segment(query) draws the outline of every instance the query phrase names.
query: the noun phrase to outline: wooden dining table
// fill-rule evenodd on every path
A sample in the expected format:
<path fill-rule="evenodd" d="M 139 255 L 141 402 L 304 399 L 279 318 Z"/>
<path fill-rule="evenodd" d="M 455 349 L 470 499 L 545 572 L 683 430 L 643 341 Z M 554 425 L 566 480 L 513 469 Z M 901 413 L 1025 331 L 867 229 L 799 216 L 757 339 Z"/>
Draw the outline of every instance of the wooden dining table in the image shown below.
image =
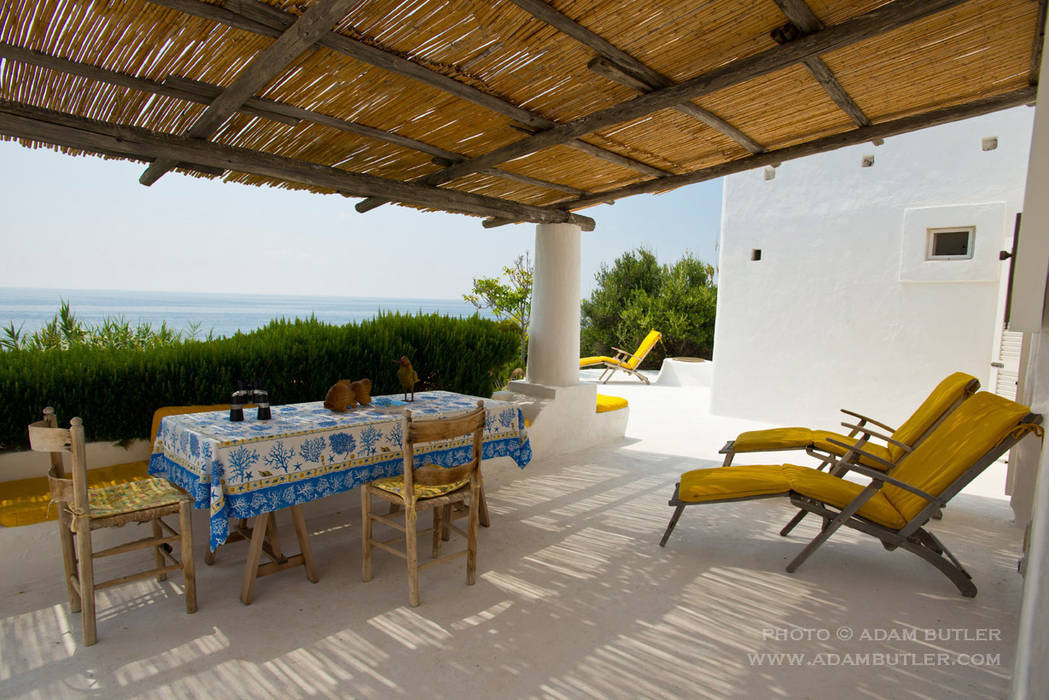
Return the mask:
<path fill-rule="evenodd" d="M 258 420 L 255 409 L 244 409 L 244 421 L 231 421 L 228 410 L 165 416 L 158 430 L 149 465 L 150 475 L 163 477 L 191 494 L 195 508 L 209 510 L 209 563 L 222 543 L 247 537 L 251 542 L 241 586 L 241 601 L 250 605 L 257 577 L 302 565 L 310 581 L 317 581 L 302 504 L 350 490 L 363 483 L 403 473 L 405 411 L 411 411 L 413 420 L 439 419 L 467 413 L 482 399 L 487 411 L 481 458 L 510 457 L 522 469 L 533 456 L 522 413 L 516 404 L 444 391 L 417 392 L 414 401 L 405 401 L 399 396 L 375 396 L 369 406 L 359 406 L 337 414 L 316 402 L 272 406 L 270 420 Z M 443 466 L 456 466 L 470 461 L 470 439 L 465 437 L 415 446 L 415 463 L 427 462 Z M 288 556 L 280 548 L 274 513 L 289 508 L 301 552 Z M 231 519 L 252 524 L 231 530 Z M 260 564 L 264 552 L 271 560 Z"/>

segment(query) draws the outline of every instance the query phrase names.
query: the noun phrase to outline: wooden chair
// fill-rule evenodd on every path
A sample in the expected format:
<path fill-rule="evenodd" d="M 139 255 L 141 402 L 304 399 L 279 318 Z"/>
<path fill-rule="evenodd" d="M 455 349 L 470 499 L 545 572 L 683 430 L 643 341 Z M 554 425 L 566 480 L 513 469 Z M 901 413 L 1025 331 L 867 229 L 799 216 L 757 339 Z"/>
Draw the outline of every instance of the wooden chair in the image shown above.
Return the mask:
<path fill-rule="evenodd" d="M 184 582 L 187 614 L 197 611 L 191 520 L 192 501 L 190 497 L 164 480 L 155 478 L 135 481 L 108 487 L 88 488 L 86 480 L 86 461 L 84 430 L 81 418 L 73 418 L 68 429 L 58 429 L 54 408 L 44 408 L 44 419 L 28 426 L 32 450 L 50 453 L 49 481 L 52 500 L 59 508 L 59 535 L 71 612 L 81 611 L 84 645 L 93 645 L 97 640 L 94 591 L 154 576 L 163 581 L 168 572 L 182 570 Z M 106 581 L 94 582 L 94 559 L 138 550 L 152 547 L 155 567 Z M 121 526 L 129 522 L 152 523 L 152 536 L 97 551 L 92 549 L 92 532 L 96 529 Z M 64 477 L 62 453 L 70 453 L 71 478 Z M 178 514 L 179 532 L 169 526 L 160 517 Z M 175 541 L 180 545 L 181 561 L 171 554 Z"/>
<path fill-rule="evenodd" d="M 599 377 L 600 383 L 606 383 L 613 376 L 616 371 L 621 370 L 633 375 L 648 384 L 649 380 L 637 369 L 657 342 L 661 340 L 661 333 L 653 329 L 648 333 L 639 346 L 636 352 L 631 353 L 619 348 L 612 348 L 616 353 L 615 357 L 603 356 L 584 357 L 580 359 L 580 369 L 595 366 L 604 366 L 605 370 Z"/>
<path fill-rule="evenodd" d="M 409 578 L 409 600 L 412 607 L 420 604 L 418 570 L 465 556 L 467 560 L 467 584 L 474 585 L 475 579 L 478 527 L 482 481 L 480 470 L 482 436 L 485 425 L 486 412 L 482 401 L 478 401 L 478 408 L 465 416 L 427 421 L 413 421 L 410 412 L 405 413 L 405 466 L 403 475 L 377 480 L 362 486 L 363 553 L 362 566 L 362 579 L 369 582 L 372 578 L 371 557 L 373 548 L 377 547 L 406 559 Z M 419 467 L 414 465 L 414 449 L 416 444 L 453 438 L 472 434 L 471 460 L 466 464 L 448 468 L 426 463 Z M 467 539 L 467 549 L 441 556 L 442 530 L 451 529 Z M 404 523 L 395 518 L 393 506 L 388 516 L 372 512 L 371 497 L 376 496 L 404 510 Z M 381 522 L 403 532 L 404 536 L 382 541 L 372 538 L 373 521 Z M 418 564 L 417 537 L 424 534 L 432 534 L 432 561 Z M 451 511 L 453 504 L 466 502 L 469 506 L 466 532 L 453 525 Z M 423 530 L 417 528 L 418 512 L 426 509 L 433 509 L 433 527 Z M 402 551 L 392 545 L 404 539 L 406 549 Z"/>

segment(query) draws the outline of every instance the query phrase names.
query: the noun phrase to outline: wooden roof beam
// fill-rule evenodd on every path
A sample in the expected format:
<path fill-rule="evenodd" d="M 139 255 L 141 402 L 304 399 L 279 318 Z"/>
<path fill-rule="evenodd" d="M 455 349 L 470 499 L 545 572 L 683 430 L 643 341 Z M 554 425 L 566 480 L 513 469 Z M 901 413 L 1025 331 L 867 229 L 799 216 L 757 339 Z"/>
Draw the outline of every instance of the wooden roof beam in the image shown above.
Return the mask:
<path fill-rule="evenodd" d="M 534 130 L 550 129 L 557 123 L 538 114 L 517 106 L 502 98 L 492 95 L 395 54 L 332 31 L 319 40 L 320 45 L 365 63 L 402 76 L 410 78 L 507 117 Z M 223 7 L 198 0 L 147 0 L 153 3 L 250 32 L 278 38 L 295 20 L 295 16 L 255 0 L 225 0 Z M 672 174 L 667 171 L 582 141 L 569 141 L 566 145 L 635 171 L 656 177 Z"/>
<path fill-rule="evenodd" d="M 709 111 L 699 107 L 690 101 L 674 106 L 674 109 L 698 120 L 731 138 L 752 153 L 760 153 L 766 151 L 765 147 L 760 144 L 731 124 Z M 588 68 L 594 72 L 615 82 L 625 85 L 642 93 L 652 92 L 656 88 L 646 82 L 639 79 L 621 66 L 603 56 L 599 56 L 588 63 Z"/>
<path fill-rule="evenodd" d="M 231 85 L 218 96 L 188 130 L 187 136 L 200 139 L 209 139 L 215 134 L 225 121 L 266 85 L 286 69 L 289 64 L 300 56 L 326 34 L 330 33 L 334 25 L 346 16 L 356 0 L 315 0 L 305 13 L 272 44 L 258 54 L 238 76 Z M 139 180 L 142 185 L 150 186 L 170 169 L 174 163 L 161 158 L 148 167 Z"/>
<path fill-rule="evenodd" d="M 419 181 L 432 185 L 452 181 L 467 174 L 555 146 L 601 129 L 632 121 L 683 102 L 772 73 L 817 55 L 865 40 L 961 4 L 967 0 L 893 0 L 875 9 L 818 32 L 804 36 L 796 40 L 735 61 L 693 78 L 647 94 L 538 133 L 531 137 L 497 149 L 487 154 L 453 166 Z"/>
<path fill-rule="evenodd" d="M 647 93 L 673 84 L 672 80 L 617 47 L 596 33 L 581 25 L 552 7 L 543 0 L 509 0 L 537 19 L 550 25 L 598 53 L 598 58 L 588 64 L 588 68 L 602 76 L 643 93 Z M 748 150 L 755 153 L 762 152 L 764 148 L 737 128 L 712 113 L 697 106 L 689 100 L 679 105 L 674 105 L 674 109 L 700 121 L 735 140 Z"/>
<path fill-rule="evenodd" d="M 860 127 L 865 127 L 871 124 L 870 120 L 839 83 L 828 66 L 817 56 L 805 58 L 802 62 L 836 105 L 843 111 Z M 820 31 L 825 27 L 804 0 L 774 0 L 790 23 L 804 34 L 809 34 Z M 772 37 L 779 42 L 786 38 L 783 34 L 774 32 Z"/>
<path fill-rule="evenodd" d="M 756 168 L 779 163 L 869 141 L 876 140 L 973 117 L 1029 103 L 1036 97 L 1036 88 L 1030 87 L 987 98 L 983 98 L 964 104 L 858 128 L 793 146 L 754 155 L 683 174 L 597 193 L 558 205 L 570 210 L 593 205 L 609 198 L 616 199 L 634 195 L 661 192 Z"/>
<path fill-rule="evenodd" d="M 7 136 L 89 151 L 100 151 L 123 157 L 164 160 L 235 171 L 349 193 L 355 196 L 378 196 L 426 208 L 540 223 L 574 223 L 586 230 L 593 230 L 594 220 L 559 208 L 534 206 L 497 198 L 397 181 L 242 148 L 236 148 L 198 139 L 155 132 L 142 128 L 116 125 L 63 113 L 0 100 L 0 132 Z"/>

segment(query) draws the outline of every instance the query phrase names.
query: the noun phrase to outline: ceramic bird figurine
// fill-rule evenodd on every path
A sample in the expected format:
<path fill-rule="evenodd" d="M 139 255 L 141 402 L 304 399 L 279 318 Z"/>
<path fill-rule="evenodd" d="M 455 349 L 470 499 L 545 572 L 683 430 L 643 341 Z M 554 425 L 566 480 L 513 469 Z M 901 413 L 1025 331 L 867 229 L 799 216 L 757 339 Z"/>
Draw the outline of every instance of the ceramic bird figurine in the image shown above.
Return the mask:
<path fill-rule="evenodd" d="M 402 356 L 398 362 L 400 366 L 397 372 L 397 376 L 400 384 L 405 393 L 405 400 L 409 400 L 408 397 L 409 391 L 411 394 L 411 401 L 414 401 L 414 388 L 419 379 L 417 372 L 414 370 L 409 360 L 406 356 Z"/>

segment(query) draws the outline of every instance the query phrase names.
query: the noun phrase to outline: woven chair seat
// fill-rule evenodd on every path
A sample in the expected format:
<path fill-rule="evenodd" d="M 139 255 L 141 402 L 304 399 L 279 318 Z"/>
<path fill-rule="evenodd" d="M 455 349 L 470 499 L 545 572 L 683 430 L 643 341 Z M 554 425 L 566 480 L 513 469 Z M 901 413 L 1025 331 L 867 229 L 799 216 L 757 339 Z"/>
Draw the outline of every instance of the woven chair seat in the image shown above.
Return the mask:
<path fill-rule="evenodd" d="M 451 493 L 469 484 L 470 480 L 466 478 L 449 484 L 441 485 L 421 485 L 417 483 L 413 484 L 415 499 L 422 499 L 438 497 Z M 402 496 L 404 489 L 404 478 L 402 474 L 398 476 L 390 477 L 371 482 L 370 486 Z"/>
<path fill-rule="evenodd" d="M 148 510 L 191 500 L 189 496 L 163 479 L 151 478 L 106 487 L 92 488 L 88 490 L 91 518 L 102 518 Z"/>

